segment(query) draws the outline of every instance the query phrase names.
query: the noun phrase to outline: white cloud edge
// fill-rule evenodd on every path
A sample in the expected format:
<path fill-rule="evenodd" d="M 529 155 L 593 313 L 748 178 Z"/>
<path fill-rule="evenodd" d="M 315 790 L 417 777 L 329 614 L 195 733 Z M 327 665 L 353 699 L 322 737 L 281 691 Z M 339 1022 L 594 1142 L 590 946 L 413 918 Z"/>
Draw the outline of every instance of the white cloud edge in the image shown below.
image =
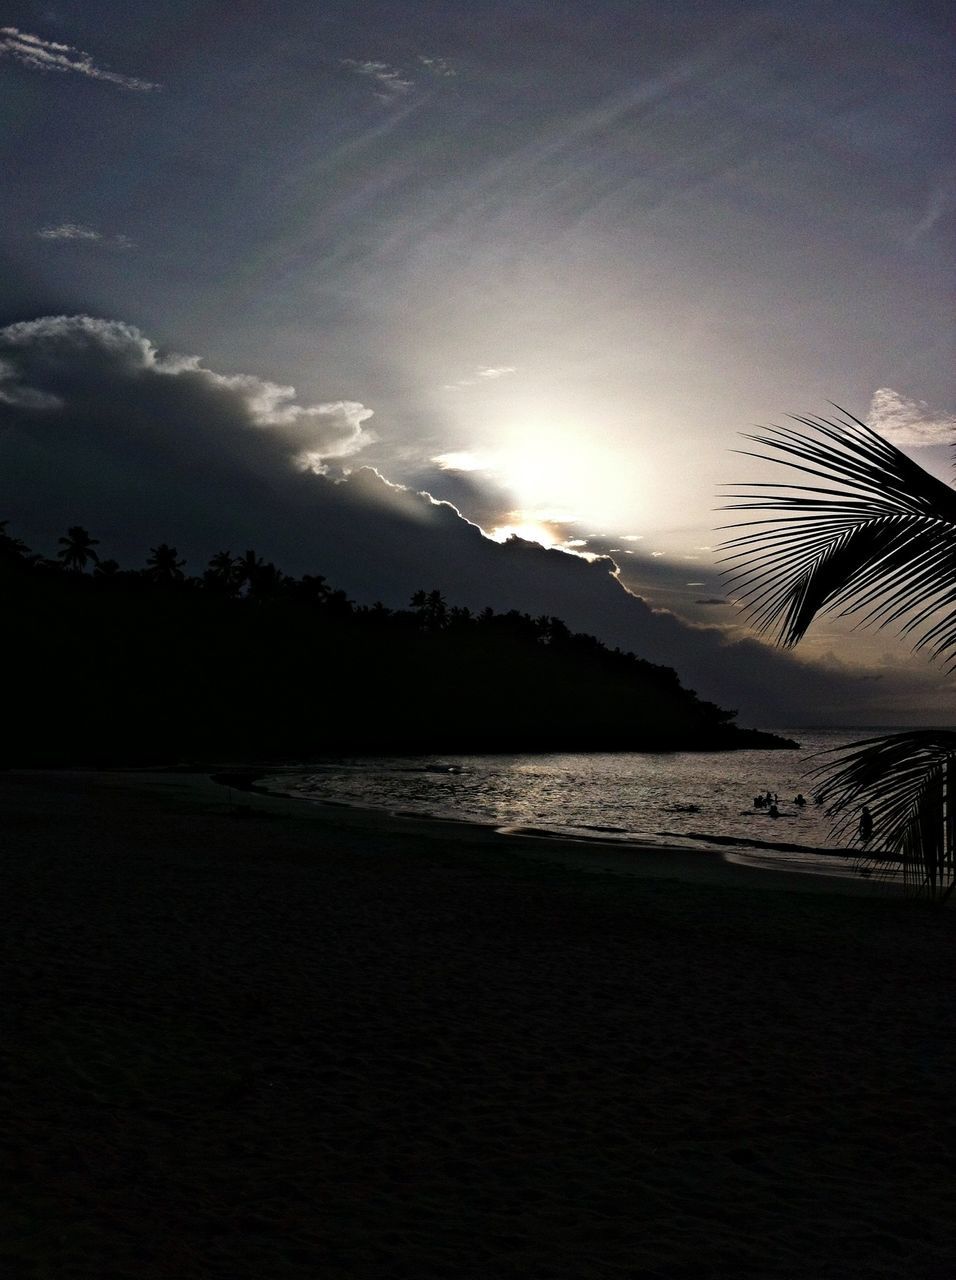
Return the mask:
<path fill-rule="evenodd" d="M 236 393 L 244 405 L 250 426 L 278 430 L 296 467 L 323 473 L 326 460 L 351 456 L 376 438 L 364 425 L 374 411 L 358 401 L 340 399 L 305 405 L 295 403 L 295 388 L 248 374 L 223 374 L 203 367 L 199 356 L 162 353 L 138 328 L 125 322 L 82 315 L 60 315 L 19 322 L 0 328 L 0 347 L 13 354 L 46 343 L 76 344 L 78 348 L 92 339 L 128 362 L 132 368 L 162 376 L 194 375 L 213 386 Z M 62 398 L 40 387 L 31 386 L 19 372 L 13 358 L 0 356 L 0 402 L 34 411 L 52 411 L 64 407 Z"/>
<path fill-rule="evenodd" d="M 517 373 L 517 367 L 508 365 L 492 366 L 483 365 L 478 367 L 469 375 L 450 383 L 444 384 L 444 390 L 454 390 L 479 385 L 483 382 L 494 381 Z"/>
<path fill-rule="evenodd" d="M 118 248 L 127 249 L 133 247 L 134 241 L 127 235 L 120 233 L 106 235 L 85 224 L 68 221 L 60 224 L 44 226 L 35 232 L 38 238 L 49 241 L 100 243 Z"/>
<path fill-rule="evenodd" d="M 907 397 L 889 387 L 881 387 L 873 393 L 867 422 L 875 431 L 894 444 L 915 447 L 929 447 L 956 443 L 956 417 L 931 408 L 927 402 Z"/>
<path fill-rule="evenodd" d="M 95 64 L 91 55 L 70 45 L 47 40 L 11 26 L 0 27 L 0 57 L 9 56 L 26 67 L 44 72 L 73 73 L 138 92 L 150 92 L 162 88 L 158 83 L 110 71 Z"/>
<path fill-rule="evenodd" d="M 414 86 L 414 80 L 407 78 L 401 70 L 382 61 L 366 59 L 342 58 L 340 63 L 356 74 L 373 80 L 378 87 L 375 95 L 384 101 L 393 101 L 398 97 L 408 93 Z"/>

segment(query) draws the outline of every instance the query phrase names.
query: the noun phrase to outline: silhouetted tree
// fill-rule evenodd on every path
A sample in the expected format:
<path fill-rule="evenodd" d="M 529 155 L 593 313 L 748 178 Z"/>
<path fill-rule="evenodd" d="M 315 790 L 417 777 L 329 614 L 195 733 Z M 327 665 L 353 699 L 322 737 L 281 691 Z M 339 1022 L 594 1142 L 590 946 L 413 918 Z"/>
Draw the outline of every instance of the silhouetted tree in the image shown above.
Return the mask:
<path fill-rule="evenodd" d="M 76 572 L 82 572 L 90 561 L 96 564 L 99 555 L 92 549 L 100 543 L 98 539 L 93 539 L 86 529 L 80 526 L 73 526 L 68 528 L 66 536 L 59 538 L 60 549 L 56 554 L 65 567 Z"/>
<path fill-rule="evenodd" d="M 260 563 L 249 582 L 249 589 L 248 594 L 250 599 L 261 602 L 274 598 L 280 594 L 286 581 L 285 575 L 272 562 Z"/>
<path fill-rule="evenodd" d="M 28 565 L 36 560 L 29 548 L 21 539 L 14 537 L 6 532 L 9 521 L 0 521 L 0 571 L 4 571 L 20 573 L 25 571 Z"/>
<path fill-rule="evenodd" d="M 903 633 L 918 635 L 915 646 L 945 660 L 949 673 L 956 665 L 956 493 L 854 416 L 838 408 L 839 418 L 794 417 L 805 430 L 774 426 L 761 435 L 747 435 L 762 451 L 741 450 L 745 455 L 795 468 L 800 478 L 740 491 L 730 509 L 768 513 L 762 518 L 729 527 L 746 530 L 727 541 L 730 582 L 760 630 L 785 647 L 796 646 L 817 614 L 859 615 L 862 624 L 898 625 Z M 845 749 L 818 771 L 817 796 L 827 805 L 838 836 L 856 832 L 856 815 L 864 804 L 873 814 L 874 840 L 888 859 L 900 858 L 908 886 L 933 898 L 945 898 L 956 886 L 956 732 L 930 731 L 872 738 Z"/>
<path fill-rule="evenodd" d="M 218 551 L 209 561 L 203 576 L 203 580 L 207 587 L 226 595 L 234 594 L 239 589 L 239 569 L 231 551 Z"/>
<path fill-rule="evenodd" d="M 413 595 L 410 603 L 413 610 L 417 613 L 421 626 L 426 630 L 435 631 L 442 630 L 448 623 L 448 612 L 446 603 L 440 591 L 436 589 L 426 593 L 423 589 L 418 591 Z"/>
<path fill-rule="evenodd" d="M 50 571 L 0 528 L 0 565 L 14 565 L 3 573 L 4 604 L 19 625 L 7 629 L 9 670 L 17 672 L 5 704 L 5 755 L 40 762 L 166 760 L 234 753 L 267 756 L 335 751 L 704 748 L 784 744 L 726 726 L 728 716 L 682 688 L 674 672 L 602 647 L 593 637 L 571 636 L 558 646 L 539 643 L 546 622 L 520 613 L 471 615 L 468 609 L 448 606 L 438 589 L 416 595 L 416 610 L 391 611 L 381 604 L 358 607 L 317 574 L 296 582 L 249 550 L 242 559 L 245 594 L 234 598 L 231 553 L 221 552 L 209 563 L 203 592 L 178 588 L 184 563 L 169 543 L 152 548 L 148 571 L 123 573 L 114 561 L 97 561 L 94 576 Z M 63 632 L 71 635 L 71 660 L 83 669 L 97 669 L 96 682 L 61 679 Z M 92 540 L 82 529 L 75 546 L 88 549 Z"/>
<path fill-rule="evenodd" d="M 184 577 L 182 570 L 186 563 L 186 559 L 178 560 L 178 549 L 162 542 L 159 546 L 150 549 L 150 555 L 147 561 L 147 569 L 151 577 L 158 582 L 169 583 L 182 581 Z"/>
<path fill-rule="evenodd" d="M 328 599 L 330 592 L 330 587 L 324 575 L 305 574 L 295 585 L 295 592 L 301 599 L 311 601 L 318 604 L 324 604 Z"/>
<path fill-rule="evenodd" d="M 344 619 L 350 616 L 353 610 L 353 605 L 345 592 L 336 588 L 328 593 L 325 603 L 325 610 L 333 618 Z"/>
<path fill-rule="evenodd" d="M 248 593 L 252 591 L 256 577 L 262 568 L 264 563 L 252 549 L 247 549 L 245 553 L 235 561 L 237 577 L 240 587 L 245 586 Z"/>

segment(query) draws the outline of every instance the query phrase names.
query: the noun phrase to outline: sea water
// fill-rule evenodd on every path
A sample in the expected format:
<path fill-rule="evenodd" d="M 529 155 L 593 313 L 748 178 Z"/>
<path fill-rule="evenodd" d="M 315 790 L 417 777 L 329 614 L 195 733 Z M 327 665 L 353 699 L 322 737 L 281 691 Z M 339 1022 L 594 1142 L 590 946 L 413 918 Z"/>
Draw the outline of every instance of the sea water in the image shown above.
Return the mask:
<path fill-rule="evenodd" d="M 647 843 L 718 850 L 732 860 L 790 869 L 856 875 L 856 867 L 845 859 L 813 852 L 843 848 L 849 852 L 853 840 L 834 836 L 832 820 L 814 803 L 811 770 L 827 761 L 830 750 L 891 730 L 774 730 L 800 743 L 799 749 L 652 753 L 577 753 L 354 758 L 332 759 L 264 780 L 267 786 L 302 798 L 505 827 L 532 828 L 540 834 L 619 843 Z M 778 818 L 754 804 L 755 795 L 777 794 Z M 804 807 L 793 802 L 800 793 L 808 799 Z"/>

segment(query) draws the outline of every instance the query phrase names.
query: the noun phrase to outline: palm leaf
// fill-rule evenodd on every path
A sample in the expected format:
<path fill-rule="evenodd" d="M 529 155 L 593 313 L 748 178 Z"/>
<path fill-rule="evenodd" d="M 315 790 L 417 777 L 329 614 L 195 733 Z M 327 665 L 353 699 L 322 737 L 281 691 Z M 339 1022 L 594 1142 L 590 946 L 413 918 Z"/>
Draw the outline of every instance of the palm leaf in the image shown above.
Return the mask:
<path fill-rule="evenodd" d="M 850 836 L 862 805 L 869 807 L 873 820 L 873 839 L 864 843 L 857 835 L 855 842 L 863 848 L 866 862 L 885 871 L 901 866 L 905 886 L 936 900 L 948 897 L 956 883 L 956 732 L 944 730 L 921 730 L 872 738 L 822 754 L 830 758 L 811 769 L 811 775 L 823 778 L 815 789 L 816 798 L 827 806 L 826 813 L 835 819 L 833 831 L 835 838 Z"/>
<path fill-rule="evenodd" d="M 840 409 L 841 418 L 794 417 L 808 431 L 774 425 L 746 438 L 770 452 L 738 450 L 745 455 L 791 467 L 814 483 L 782 482 L 736 492 L 726 509 L 769 513 L 765 518 L 732 524 L 724 528 L 747 530 L 725 541 L 725 577 L 758 628 L 789 648 L 799 642 L 817 613 L 859 614 L 861 624 L 897 624 L 904 633 L 917 633 L 916 645 L 947 659 L 950 671 L 956 666 L 956 494 L 861 421 Z"/>

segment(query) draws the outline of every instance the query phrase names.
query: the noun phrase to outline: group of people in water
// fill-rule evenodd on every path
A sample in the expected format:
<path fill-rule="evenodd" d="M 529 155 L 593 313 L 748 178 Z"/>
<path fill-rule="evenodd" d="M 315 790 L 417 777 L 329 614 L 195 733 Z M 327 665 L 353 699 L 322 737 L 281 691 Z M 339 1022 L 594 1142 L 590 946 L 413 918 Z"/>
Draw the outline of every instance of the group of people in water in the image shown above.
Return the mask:
<path fill-rule="evenodd" d="M 753 805 L 755 809 L 766 812 L 771 818 L 778 818 L 782 815 L 778 806 L 779 798 L 777 793 L 767 789 L 766 793 L 754 796 Z M 874 828 L 873 817 L 868 807 L 864 805 L 861 810 L 859 819 L 858 834 L 861 845 L 867 845 L 872 838 Z M 807 801 L 802 793 L 797 793 L 792 802 L 799 811 L 806 806 Z"/>
<path fill-rule="evenodd" d="M 759 794 L 754 797 L 753 802 L 754 808 L 760 810 L 766 810 L 770 817 L 776 818 L 781 816 L 778 805 L 779 799 L 778 794 L 769 790 L 764 794 Z M 801 809 L 808 803 L 802 793 L 798 793 L 793 800 L 793 804 Z"/>

